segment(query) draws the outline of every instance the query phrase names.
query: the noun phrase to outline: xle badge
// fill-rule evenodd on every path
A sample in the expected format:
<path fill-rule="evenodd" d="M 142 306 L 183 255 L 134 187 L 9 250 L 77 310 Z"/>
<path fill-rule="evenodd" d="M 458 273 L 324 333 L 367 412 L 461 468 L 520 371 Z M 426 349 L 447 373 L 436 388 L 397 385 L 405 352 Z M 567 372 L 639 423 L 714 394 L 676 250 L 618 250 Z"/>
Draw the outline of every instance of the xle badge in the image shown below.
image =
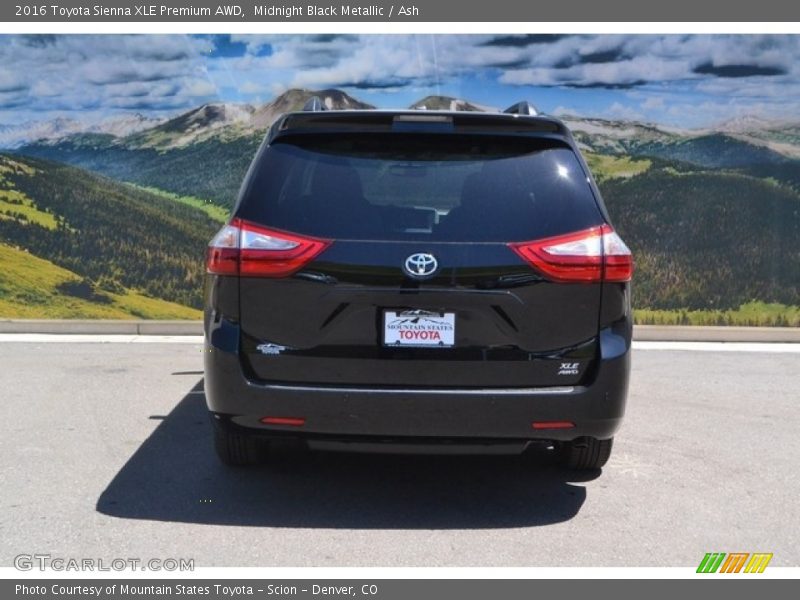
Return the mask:
<path fill-rule="evenodd" d="M 576 362 L 562 362 L 559 369 L 557 375 L 578 375 L 579 371 L 579 367 L 580 363 Z"/>

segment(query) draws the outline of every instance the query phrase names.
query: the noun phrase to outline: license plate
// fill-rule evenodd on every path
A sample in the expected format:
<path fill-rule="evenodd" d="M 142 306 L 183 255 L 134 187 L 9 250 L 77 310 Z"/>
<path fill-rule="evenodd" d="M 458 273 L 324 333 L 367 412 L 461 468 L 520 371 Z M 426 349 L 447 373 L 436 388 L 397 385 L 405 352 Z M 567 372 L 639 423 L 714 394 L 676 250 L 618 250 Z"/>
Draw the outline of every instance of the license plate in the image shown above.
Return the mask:
<path fill-rule="evenodd" d="M 449 347 L 454 346 L 455 334 L 455 313 L 444 313 L 419 310 L 407 310 L 403 311 L 385 311 L 383 320 L 384 328 L 384 346 Z"/>

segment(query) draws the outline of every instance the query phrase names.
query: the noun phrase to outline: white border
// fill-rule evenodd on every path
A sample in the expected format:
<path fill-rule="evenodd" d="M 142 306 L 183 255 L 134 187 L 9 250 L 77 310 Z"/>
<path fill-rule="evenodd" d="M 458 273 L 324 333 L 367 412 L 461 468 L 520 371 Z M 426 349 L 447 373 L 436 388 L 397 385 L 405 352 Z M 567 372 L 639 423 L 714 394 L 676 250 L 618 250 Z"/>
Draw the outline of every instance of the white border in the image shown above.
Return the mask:
<path fill-rule="evenodd" d="M 687 33 L 740 34 L 800 34 L 800 22 L 745 22 L 737 23 L 715 22 L 479 22 L 472 23 L 456 22 L 365 22 L 361 23 L 345 22 L 282 22 L 175 22 L 102 22 L 90 23 L 82 22 L 0 22 L 0 34 L 66 33 L 71 34 L 164 34 L 217 33 L 249 34 L 346 33 L 397 34 L 550 33 L 620 34 L 683 34 Z"/>
<path fill-rule="evenodd" d="M 273 34 L 320 33 L 419 34 L 520 33 L 648 34 L 679 34 L 683 33 L 800 34 L 800 22 L 756 22 L 734 23 L 706 22 L 521 22 L 475 23 L 387 22 L 279 22 L 236 22 L 179 23 L 149 22 L 80 23 L 62 22 L 0 22 L 0 34 L 51 33 L 80 34 L 180 34 L 203 33 Z M 652 578 L 689 579 L 757 578 L 764 579 L 800 578 L 800 568 L 769 567 L 762 575 L 696 575 L 694 568 L 632 567 L 489 568 L 371 568 L 365 567 L 277 568 L 198 568 L 190 573 L 125 572 L 111 573 L 37 571 L 23 572 L 10 567 L 0 567 L 0 579 L 107 579 L 122 578 L 145 579 L 237 579 L 260 578 L 291 579 L 340 579 L 344 578 L 379 579 L 531 579 L 544 578 L 599 579 L 648 579 Z M 128 336 L 127 342 L 156 341 L 152 336 Z M 648 349 L 678 349 L 673 344 L 659 343 Z M 713 344 L 713 350 L 734 349 L 735 344 Z M 188 336 L 180 339 L 182 343 L 195 343 L 199 341 Z M 701 350 L 686 343 L 682 349 Z M 782 345 L 763 344 L 764 350 Z M 158 341 L 176 343 L 179 339 L 162 339 Z M 641 342 L 635 342 L 633 347 L 646 348 Z M 2 342 L 12 340 L 2 335 Z M 91 341 L 99 341 L 95 335 Z"/>
<path fill-rule="evenodd" d="M 695 567 L 282 567 L 198 567 L 194 572 L 135 572 L 129 571 L 96 573 L 92 572 L 54 571 L 18 571 L 11 567 L 0 567 L 0 579 L 27 579 L 31 580 L 50 579 L 68 580 L 73 579 L 210 579 L 214 580 L 233 579 L 243 581 L 249 579 L 317 579 L 321 580 L 354 579 L 378 580 L 383 579 L 596 579 L 719 579 L 800 579 L 800 567 L 768 567 L 763 574 L 698 574 Z"/>

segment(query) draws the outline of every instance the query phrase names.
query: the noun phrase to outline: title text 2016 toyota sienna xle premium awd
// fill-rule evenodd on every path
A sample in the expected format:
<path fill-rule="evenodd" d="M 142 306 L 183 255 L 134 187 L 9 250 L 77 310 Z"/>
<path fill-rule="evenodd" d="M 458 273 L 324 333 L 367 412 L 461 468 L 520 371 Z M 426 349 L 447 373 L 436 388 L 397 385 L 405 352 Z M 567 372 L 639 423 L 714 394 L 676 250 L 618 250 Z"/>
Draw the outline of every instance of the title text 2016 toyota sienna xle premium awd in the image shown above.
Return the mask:
<path fill-rule="evenodd" d="M 312 447 L 349 447 L 417 451 L 522 451 L 532 443 L 548 442 L 568 468 L 599 468 L 609 459 L 614 434 L 623 417 L 630 365 L 631 332 L 630 283 L 633 267 L 631 253 L 612 228 L 604 204 L 569 131 L 559 120 L 538 115 L 526 102 L 499 113 L 412 111 L 328 111 L 312 100 L 305 110 L 284 115 L 273 125 L 251 165 L 230 220 L 210 242 L 207 257 L 205 391 L 215 431 L 215 447 L 223 463 L 238 465 L 260 462 L 271 441 L 281 436 L 305 440 Z"/>

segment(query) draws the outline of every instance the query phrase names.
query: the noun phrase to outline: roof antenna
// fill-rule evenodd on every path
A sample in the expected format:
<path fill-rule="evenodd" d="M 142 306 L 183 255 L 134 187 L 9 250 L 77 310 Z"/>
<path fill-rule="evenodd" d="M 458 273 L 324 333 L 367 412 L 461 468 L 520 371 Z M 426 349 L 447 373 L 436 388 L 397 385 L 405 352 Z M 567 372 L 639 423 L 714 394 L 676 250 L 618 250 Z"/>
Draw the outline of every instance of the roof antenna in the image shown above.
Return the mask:
<path fill-rule="evenodd" d="M 527 101 L 522 101 L 515 104 L 503 111 L 504 114 L 511 114 L 520 115 L 535 116 L 539 114 L 539 113 L 535 107 Z"/>

